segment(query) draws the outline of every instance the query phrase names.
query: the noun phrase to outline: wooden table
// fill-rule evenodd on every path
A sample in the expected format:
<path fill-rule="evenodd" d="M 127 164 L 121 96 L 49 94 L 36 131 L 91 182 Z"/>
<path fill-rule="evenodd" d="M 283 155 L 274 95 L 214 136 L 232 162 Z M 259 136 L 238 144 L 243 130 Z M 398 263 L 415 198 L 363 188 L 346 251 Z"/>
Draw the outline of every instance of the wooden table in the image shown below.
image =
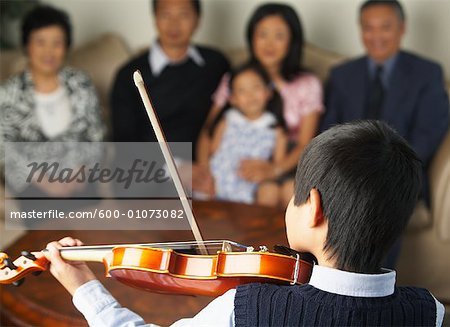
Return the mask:
<path fill-rule="evenodd" d="M 63 288 L 47 271 L 38 276 L 28 276 L 22 286 L 3 285 L 0 289 L 1 303 L 0 301 L 1 326 L 87 326 L 82 316 L 73 306 L 70 296 Z M 267 245 L 270 249 L 276 244 L 287 244 L 285 233 L 284 215 L 281 211 L 259 206 L 252 206 L 240 204 L 208 201 L 194 203 L 194 210 L 197 220 L 205 239 L 227 239 L 251 246 Z M 104 277 L 104 267 L 99 264 L 92 264 L 92 268 L 100 280 L 122 305 L 140 314 L 146 321 L 162 325 L 169 325 L 180 318 L 193 316 L 213 299 L 212 298 L 154 294 L 131 288 Z M 135 243 L 192 240 L 194 236 L 188 231 L 139 231 L 30 231 L 11 246 L 6 251 L 14 260 L 23 249 L 32 251 L 43 248 L 50 241 L 59 239 L 68 235 L 80 239 L 86 244 Z"/>

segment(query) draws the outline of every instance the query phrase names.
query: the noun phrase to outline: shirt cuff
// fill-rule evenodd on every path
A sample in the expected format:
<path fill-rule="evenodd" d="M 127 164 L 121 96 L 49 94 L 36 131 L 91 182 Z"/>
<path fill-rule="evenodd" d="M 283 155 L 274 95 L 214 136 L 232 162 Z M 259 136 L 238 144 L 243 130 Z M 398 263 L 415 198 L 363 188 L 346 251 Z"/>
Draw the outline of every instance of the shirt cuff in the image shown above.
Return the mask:
<path fill-rule="evenodd" d="M 99 313 L 107 307 L 117 302 L 115 298 L 110 294 L 98 280 L 92 280 L 82 285 L 75 290 L 72 301 L 78 311 L 80 311 L 86 319 L 86 320 L 90 321 Z"/>

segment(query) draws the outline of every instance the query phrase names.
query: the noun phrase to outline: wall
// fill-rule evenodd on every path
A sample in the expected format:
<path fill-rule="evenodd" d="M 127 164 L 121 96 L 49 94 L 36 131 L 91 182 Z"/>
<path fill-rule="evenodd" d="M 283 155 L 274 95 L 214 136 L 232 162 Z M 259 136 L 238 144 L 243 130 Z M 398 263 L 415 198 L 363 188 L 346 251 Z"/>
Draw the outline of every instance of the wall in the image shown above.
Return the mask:
<path fill-rule="evenodd" d="M 73 19 L 75 44 L 80 44 L 106 31 L 116 31 L 123 35 L 132 49 L 136 50 L 147 46 L 155 36 L 154 25 L 148 0 L 43 0 L 46 2 L 67 10 Z M 291 4 L 301 16 L 308 41 L 324 48 L 350 56 L 361 54 L 363 49 L 360 44 L 357 17 L 360 0 L 272 0 L 276 2 L 283 2 Z M 404 47 L 418 53 L 440 62 L 444 67 L 447 79 L 450 79 L 450 9 L 450 0 L 403 0 L 408 21 L 407 34 L 404 40 Z M 213 45 L 219 48 L 245 46 L 244 33 L 247 20 L 256 6 L 267 1 L 255 0 L 203 0 L 203 17 L 201 26 L 195 37 L 197 42 Z"/>

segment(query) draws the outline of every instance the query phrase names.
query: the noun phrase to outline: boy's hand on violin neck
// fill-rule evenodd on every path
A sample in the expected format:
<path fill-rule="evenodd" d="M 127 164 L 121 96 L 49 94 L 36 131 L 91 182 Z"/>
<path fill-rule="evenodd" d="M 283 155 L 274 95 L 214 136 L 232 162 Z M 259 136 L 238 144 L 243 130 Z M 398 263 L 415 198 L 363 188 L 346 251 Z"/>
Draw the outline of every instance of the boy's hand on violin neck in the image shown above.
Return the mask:
<path fill-rule="evenodd" d="M 50 272 L 67 290 L 72 296 L 77 288 L 89 281 L 96 279 L 96 277 L 87 265 L 83 262 L 67 262 L 61 258 L 59 250 L 61 247 L 80 246 L 84 244 L 80 240 L 67 237 L 63 238 L 63 239 L 49 243 L 46 248 L 49 250 L 49 254 L 45 256 L 50 262 Z"/>

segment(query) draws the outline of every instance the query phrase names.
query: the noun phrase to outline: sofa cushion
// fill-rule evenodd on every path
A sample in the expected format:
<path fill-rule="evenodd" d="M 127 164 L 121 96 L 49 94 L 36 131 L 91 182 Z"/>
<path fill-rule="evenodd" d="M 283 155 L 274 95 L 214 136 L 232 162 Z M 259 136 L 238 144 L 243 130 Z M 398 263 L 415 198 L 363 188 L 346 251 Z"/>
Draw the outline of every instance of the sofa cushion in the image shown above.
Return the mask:
<path fill-rule="evenodd" d="M 22 51 L 23 50 L 16 49 L 14 50 L 2 50 L 0 58 L 0 82 L 1 82 L 18 73 L 24 69 L 26 65 L 26 58 Z"/>
<path fill-rule="evenodd" d="M 248 60 L 249 56 L 248 51 L 244 48 L 232 48 L 234 49 L 229 49 L 224 51 L 225 56 L 230 60 L 232 67 L 236 67 L 244 63 Z"/>
<path fill-rule="evenodd" d="M 75 49 L 69 54 L 68 63 L 69 65 L 80 69 L 86 72 L 90 75 L 97 90 L 101 104 L 104 109 L 105 116 L 109 117 L 109 92 L 112 86 L 116 72 L 131 56 L 131 51 L 125 43 L 122 38 L 115 34 L 105 34 Z M 130 77 L 130 83 L 132 83 L 132 77 Z"/>
<path fill-rule="evenodd" d="M 318 76 L 321 81 L 325 82 L 328 76 L 328 74 L 331 68 L 343 62 L 347 58 L 343 56 L 320 48 L 308 43 L 304 49 L 304 66 L 309 69 Z"/>

